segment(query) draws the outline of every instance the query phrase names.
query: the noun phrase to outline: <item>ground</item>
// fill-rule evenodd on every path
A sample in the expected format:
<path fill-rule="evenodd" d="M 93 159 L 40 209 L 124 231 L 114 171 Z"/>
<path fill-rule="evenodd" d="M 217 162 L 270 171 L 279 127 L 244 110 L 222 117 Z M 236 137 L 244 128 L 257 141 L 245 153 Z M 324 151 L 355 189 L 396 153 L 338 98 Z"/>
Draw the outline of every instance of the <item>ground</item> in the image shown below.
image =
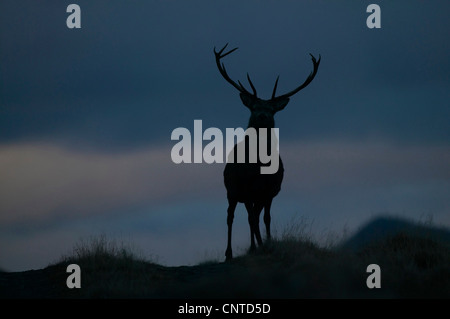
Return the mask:
<path fill-rule="evenodd" d="M 246 254 L 227 262 L 212 261 L 193 266 L 167 267 L 137 258 L 125 251 L 112 252 L 96 248 L 79 255 L 65 257 L 62 261 L 42 269 L 10 273 L 0 272 L 0 298 L 180 298 L 184 299 L 201 298 L 255 298 L 287 299 L 296 298 L 450 298 L 450 249 L 448 244 L 425 237 L 399 233 L 355 251 L 347 250 L 343 248 L 322 248 L 310 241 L 296 238 L 284 238 L 267 243 L 255 252 Z M 81 288 L 68 289 L 66 282 L 69 275 L 65 270 L 70 263 L 77 263 L 81 269 Z M 368 277 L 367 266 L 374 263 L 379 264 L 381 271 L 381 288 L 368 289 L 366 282 Z"/>

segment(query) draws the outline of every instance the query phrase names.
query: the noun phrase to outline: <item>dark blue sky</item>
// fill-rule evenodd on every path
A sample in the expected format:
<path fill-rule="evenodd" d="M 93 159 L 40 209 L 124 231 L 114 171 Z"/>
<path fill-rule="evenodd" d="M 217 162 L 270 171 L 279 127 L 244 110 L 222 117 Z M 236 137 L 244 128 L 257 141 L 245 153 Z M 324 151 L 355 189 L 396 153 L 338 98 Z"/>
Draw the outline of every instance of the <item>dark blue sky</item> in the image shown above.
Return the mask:
<path fill-rule="evenodd" d="M 360 138 L 375 135 L 408 142 L 448 142 L 450 138 L 449 119 L 450 27 L 446 15 L 450 6 L 447 1 L 433 1 L 432 5 L 421 1 L 379 2 L 382 12 L 382 28 L 377 30 L 368 29 L 365 25 L 367 1 L 352 2 L 348 1 L 302 1 L 281 3 L 272 1 L 234 1 L 223 3 L 207 1 L 182 2 L 178 1 L 115 1 L 101 2 L 79 1 L 82 11 L 82 30 L 71 30 L 65 27 L 67 2 L 3 1 L 1 5 L 1 87 L 0 141 L 4 143 L 41 139 L 50 139 L 98 148 L 139 147 L 153 142 L 167 143 L 169 134 L 175 127 L 192 125 L 194 117 L 219 128 L 245 126 L 249 112 L 241 104 L 237 92 L 221 78 L 215 66 L 212 48 L 230 42 L 230 46 L 240 46 L 239 50 L 224 60 L 233 79 L 245 80 L 245 73 L 249 72 L 262 96 L 269 97 L 276 77 L 280 73 L 279 91 L 287 91 L 303 81 L 312 68 L 308 52 L 323 56 L 319 74 L 313 84 L 293 98 L 287 109 L 276 116 L 286 138 L 325 138 L 329 137 Z"/>
<path fill-rule="evenodd" d="M 75 1 L 81 8 L 81 29 L 68 29 L 66 8 L 72 1 L 23 1 L 3 0 L 0 5 L 0 266 L 15 270 L 41 267 L 68 250 L 77 239 L 99 233 L 124 234 L 145 251 L 158 253 L 168 265 L 196 262 L 202 249 L 222 252 L 225 241 L 226 200 L 221 165 L 177 166 L 170 161 L 171 133 L 177 126 L 192 129 L 195 118 L 203 120 L 203 127 L 245 127 L 250 113 L 242 104 L 237 91 L 220 76 L 215 64 L 213 49 L 227 44 L 240 49 L 224 59 L 229 76 L 246 84 L 245 78 L 248 71 L 261 97 L 269 98 L 276 78 L 280 74 L 278 93 L 285 93 L 303 82 L 312 69 L 309 53 L 323 56 L 319 71 L 311 84 L 292 98 L 288 106 L 276 115 L 276 126 L 280 128 L 280 150 L 287 169 L 282 191 L 274 202 L 274 222 L 281 225 L 294 215 L 305 216 L 323 227 L 336 230 L 346 224 L 353 229 L 377 213 L 393 213 L 414 219 L 430 213 L 438 224 L 450 226 L 450 89 L 450 4 L 448 0 L 418 1 L 141 1 Z M 368 29 L 366 7 L 374 2 L 381 6 L 381 29 Z M 248 245 L 248 227 L 242 208 L 236 232 L 242 247 Z M 31 257 L 29 251 L 40 251 Z"/>

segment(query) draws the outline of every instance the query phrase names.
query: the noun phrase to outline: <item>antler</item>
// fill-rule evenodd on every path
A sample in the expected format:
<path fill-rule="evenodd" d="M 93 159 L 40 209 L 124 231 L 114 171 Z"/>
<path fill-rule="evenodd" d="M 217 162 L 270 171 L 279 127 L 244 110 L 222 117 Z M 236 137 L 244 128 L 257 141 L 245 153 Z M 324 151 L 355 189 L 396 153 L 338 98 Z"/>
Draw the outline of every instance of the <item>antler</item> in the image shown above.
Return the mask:
<path fill-rule="evenodd" d="M 253 95 L 255 98 L 257 95 L 257 93 L 248 73 L 247 74 L 247 78 L 253 92 L 253 94 L 246 90 L 242 84 L 238 79 L 238 84 L 231 79 L 228 75 L 225 68 L 224 63 L 221 63 L 220 60 L 233 52 L 238 49 L 237 47 L 223 54 L 222 54 L 228 45 L 228 43 L 218 52 L 216 52 L 216 48 L 214 46 L 214 52 L 217 66 L 221 74 L 227 82 L 228 82 L 233 86 L 239 91 L 246 94 Z"/>
<path fill-rule="evenodd" d="M 276 97 L 275 96 L 276 91 L 279 77 L 277 77 L 277 79 L 275 83 L 273 92 L 271 100 L 278 99 L 285 99 L 295 94 L 307 86 L 314 78 L 316 74 L 317 73 L 321 58 L 320 53 L 318 61 L 312 54 L 309 55 L 311 55 L 314 67 L 313 71 L 311 72 L 305 82 L 301 85 L 295 89 L 283 95 Z"/>
<path fill-rule="evenodd" d="M 230 78 L 225 68 L 224 63 L 221 63 L 221 59 L 238 49 L 237 47 L 232 49 L 225 53 L 223 53 L 228 45 L 228 43 L 217 53 L 215 46 L 214 51 L 217 66 L 220 72 L 224 79 L 237 89 L 239 92 L 243 93 L 257 97 L 256 89 L 252 82 L 248 73 L 247 74 L 247 78 L 253 92 L 253 94 L 246 90 L 246 89 L 238 79 L 238 84 Z M 313 70 L 303 84 L 291 91 L 285 94 L 275 97 L 279 78 L 279 75 L 277 78 L 274 87 L 272 95 L 271 100 L 283 100 L 287 99 L 301 90 L 307 86 L 314 78 L 318 70 L 321 59 L 320 53 L 318 61 L 311 53 L 310 55 L 312 58 L 313 66 Z"/>

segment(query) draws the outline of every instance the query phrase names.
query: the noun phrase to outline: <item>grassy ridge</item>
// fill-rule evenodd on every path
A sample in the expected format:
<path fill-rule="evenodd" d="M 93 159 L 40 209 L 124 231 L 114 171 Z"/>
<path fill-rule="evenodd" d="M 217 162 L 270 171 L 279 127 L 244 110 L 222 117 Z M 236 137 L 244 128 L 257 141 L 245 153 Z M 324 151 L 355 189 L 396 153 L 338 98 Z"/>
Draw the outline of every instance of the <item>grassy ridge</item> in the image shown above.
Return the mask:
<path fill-rule="evenodd" d="M 286 231 L 255 251 L 235 258 L 229 262 L 208 261 L 195 266 L 165 267 L 140 257 L 131 247 L 100 237 L 81 242 L 75 246 L 72 253 L 63 257 L 60 261 L 43 269 L 16 273 L 0 273 L 0 298 L 259 298 L 450 298 L 450 243 L 424 233 L 412 232 L 396 232 L 372 241 L 357 249 L 350 249 L 344 245 L 320 247 L 308 237 L 304 235 L 303 226 L 294 224 Z M 378 264 L 381 269 L 381 289 L 369 289 L 366 285 L 367 274 L 366 269 L 369 264 Z M 67 289 L 66 280 L 69 275 L 66 271 L 67 266 L 74 263 L 81 267 L 81 289 Z"/>
<path fill-rule="evenodd" d="M 347 250 L 319 247 L 313 242 L 303 238 L 285 236 L 268 243 L 253 253 L 238 257 L 228 263 L 206 262 L 196 266 L 165 267 L 137 258 L 128 251 L 107 246 L 108 242 L 96 242 L 91 248 L 83 247 L 81 254 L 67 258 L 53 267 L 65 267 L 70 263 L 78 263 L 82 270 L 82 289 L 63 290 L 64 297 L 100 298 L 293 298 L 450 298 L 450 250 L 448 246 L 433 239 L 400 233 L 372 244 L 357 252 Z M 381 289 L 367 289 L 366 280 L 369 275 L 366 271 L 367 265 L 377 263 L 381 268 Z"/>

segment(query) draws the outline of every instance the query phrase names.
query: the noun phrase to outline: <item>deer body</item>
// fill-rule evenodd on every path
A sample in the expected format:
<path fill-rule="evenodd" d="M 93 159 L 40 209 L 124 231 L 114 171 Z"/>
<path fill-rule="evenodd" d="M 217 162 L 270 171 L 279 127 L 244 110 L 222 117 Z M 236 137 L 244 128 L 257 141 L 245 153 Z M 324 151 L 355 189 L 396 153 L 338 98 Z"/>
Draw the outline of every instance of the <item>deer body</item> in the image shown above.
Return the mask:
<path fill-rule="evenodd" d="M 227 259 L 232 259 L 231 239 L 232 227 L 235 209 L 238 202 L 244 203 L 248 213 L 248 219 L 250 227 L 251 241 L 251 249 L 255 249 L 255 238 L 259 245 L 263 244 L 259 227 L 259 217 L 264 207 L 264 221 L 266 228 L 266 238 L 271 239 L 270 226 L 271 217 L 270 210 L 273 198 L 279 193 L 283 179 L 284 169 L 283 164 L 279 156 L 279 164 L 277 172 L 273 174 L 261 174 L 260 169 L 263 164 L 259 162 L 255 163 L 249 163 L 247 159 L 243 164 L 235 162 L 226 164 L 224 172 L 224 181 L 227 192 L 227 198 L 229 203 L 227 220 L 228 228 L 228 242 L 226 254 Z M 236 145 L 234 151 L 236 153 Z"/>
<path fill-rule="evenodd" d="M 272 130 L 275 126 L 274 117 L 275 113 L 282 110 L 288 103 L 290 97 L 308 85 L 316 75 L 320 61 L 320 55 L 318 61 L 311 55 L 314 66 L 314 69 L 303 84 L 287 94 L 275 97 L 278 81 L 277 77 L 271 99 L 265 100 L 258 98 L 256 90 L 247 73 L 247 78 L 252 89 L 253 93 L 248 92 L 240 82 L 236 83 L 228 76 L 224 64 L 219 63 L 221 59 L 238 48 L 223 53 L 227 45 L 218 52 L 214 51 L 217 66 L 222 76 L 240 92 L 240 97 L 244 105 L 249 108 L 251 112 L 248 127 L 256 130 L 257 148 L 250 148 L 247 136 L 241 143 L 245 143 L 245 162 L 236 161 L 237 146 L 236 144 L 230 156 L 234 156 L 234 162 L 229 160 L 225 167 L 224 174 L 224 181 L 227 192 L 228 206 L 227 214 L 228 236 L 227 248 L 225 253 L 227 261 L 232 258 L 232 227 L 235 209 L 238 203 L 244 203 L 247 210 L 251 237 L 251 250 L 256 249 L 255 238 L 259 246 L 263 244 L 259 226 L 260 215 L 264 207 L 264 221 L 266 229 L 266 239 L 270 240 L 271 236 L 270 229 L 271 216 L 270 211 L 273 199 L 280 191 L 284 173 L 284 169 L 281 157 L 279 157 L 278 169 L 272 174 L 261 174 L 261 167 L 266 165 L 259 159 L 255 162 L 249 161 L 251 151 L 260 154 L 259 147 L 266 145 L 267 155 L 277 151 L 276 138 Z M 261 135 L 260 128 L 267 130 L 267 135 Z"/>

